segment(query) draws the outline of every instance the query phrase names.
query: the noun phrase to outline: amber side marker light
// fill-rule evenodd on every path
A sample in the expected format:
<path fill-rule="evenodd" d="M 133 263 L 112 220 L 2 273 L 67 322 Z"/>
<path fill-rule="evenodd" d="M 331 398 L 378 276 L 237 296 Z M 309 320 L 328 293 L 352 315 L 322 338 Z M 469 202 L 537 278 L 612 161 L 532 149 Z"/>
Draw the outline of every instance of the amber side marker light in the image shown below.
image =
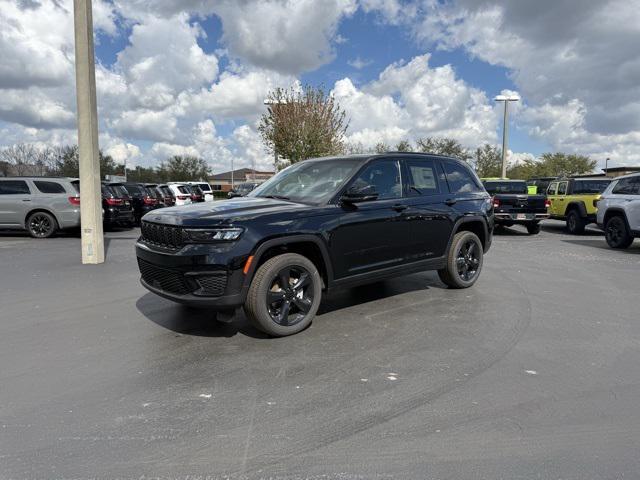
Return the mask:
<path fill-rule="evenodd" d="M 247 274 L 252 263 L 254 257 L 253 256 L 249 256 L 247 260 L 243 269 L 243 274 Z"/>

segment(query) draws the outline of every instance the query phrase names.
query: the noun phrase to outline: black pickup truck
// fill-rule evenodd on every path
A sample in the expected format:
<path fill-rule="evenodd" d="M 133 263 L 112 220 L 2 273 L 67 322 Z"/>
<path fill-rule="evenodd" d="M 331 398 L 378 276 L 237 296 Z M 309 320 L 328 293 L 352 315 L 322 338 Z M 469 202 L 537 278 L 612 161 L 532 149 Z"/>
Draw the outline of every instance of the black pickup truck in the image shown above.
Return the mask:
<path fill-rule="evenodd" d="M 495 224 L 509 227 L 518 224 L 524 225 L 530 234 L 538 234 L 540 230 L 539 221 L 550 217 L 547 209 L 549 205 L 545 195 L 529 195 L 527 185 L 524 180 L 508 180 L 504 179 L 492 180 L 482 180 L 486 190 L 492 197 L 494 212 Z"/>

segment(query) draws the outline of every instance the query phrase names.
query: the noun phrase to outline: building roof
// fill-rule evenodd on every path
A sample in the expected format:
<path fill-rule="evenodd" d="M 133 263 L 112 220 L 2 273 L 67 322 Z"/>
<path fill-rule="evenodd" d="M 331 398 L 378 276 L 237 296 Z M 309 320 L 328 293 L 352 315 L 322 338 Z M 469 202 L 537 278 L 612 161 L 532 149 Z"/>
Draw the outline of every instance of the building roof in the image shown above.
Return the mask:
<path fill-rule="evenodd" d="M 639 172 L 640 170 L 640 166 L 621 166 L 619 167 L 615 167 L 603 168 L 602 170 L 607 173 L 612 172 Z"/>
<path fill-rule="evenodd" d="M 242 168 L 231 171 L 229 171 L 213 175 L 210 178 L 211 181 L 220 180 L 231 180 L 233 172 L 233 176 L 234 180 L 242 178 L 249 174 L 250 175 L 254 174 L 259 175 L 273 175 L 275 172 L 267 171 L 261 171 L 255 170 L 248 168 Z"/>

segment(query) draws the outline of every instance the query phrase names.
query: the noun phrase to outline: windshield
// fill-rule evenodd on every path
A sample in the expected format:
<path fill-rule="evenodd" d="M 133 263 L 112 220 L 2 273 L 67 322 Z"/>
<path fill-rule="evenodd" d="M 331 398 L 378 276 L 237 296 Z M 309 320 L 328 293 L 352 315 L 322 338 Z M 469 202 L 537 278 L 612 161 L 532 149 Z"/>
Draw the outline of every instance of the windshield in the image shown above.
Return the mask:
<path fill-rule="evenodd" d="M 299 162 L 281 171 L 276 175 L 259 186 L 250 193 L 249 197 L 271 197 L 284 199 L 302 203 L 320 204 L 329 200 L 353 174 L 363 162 L 357 159 L 336 159 L 331 160 Z"/>
<path fill-rule="evenodd" d="M 525 181 L 519 182 L 507 182 L 487 181 L 483 183 L 488 193 L 492 194 L 527 194 L 528 192 L 527 185 Z"/>
<path fill-rule="evenodd" d="M 610 182 L 610 180 L 576 180 L 574 184 L 573 191 L 574 194 L 593 194 L 602 193 L 606 189 Z"/>

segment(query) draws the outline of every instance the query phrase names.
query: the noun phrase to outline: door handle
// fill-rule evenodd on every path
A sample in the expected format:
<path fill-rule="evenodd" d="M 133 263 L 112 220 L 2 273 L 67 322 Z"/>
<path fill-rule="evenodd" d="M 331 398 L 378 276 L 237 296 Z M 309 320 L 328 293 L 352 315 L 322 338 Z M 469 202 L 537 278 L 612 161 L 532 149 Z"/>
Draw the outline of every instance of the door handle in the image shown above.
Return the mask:
<path fill-rule="evenodd" d="M 23 202 L 29 202 L 32 200 L 28 199 L 22 199 Z"/>
<path fill-rule="evenodd" d="M 406 210 L 409 207 L 406 205 L 400 204 L 396 204 L 391 207 L 394 210 L 398 212 Z"/>
<path fill-rule="evenodd" d="M 455 199 L 448 199 L 444 202 L 447 206 L 451 206 L 457 203 L 457 200 Z"/>

